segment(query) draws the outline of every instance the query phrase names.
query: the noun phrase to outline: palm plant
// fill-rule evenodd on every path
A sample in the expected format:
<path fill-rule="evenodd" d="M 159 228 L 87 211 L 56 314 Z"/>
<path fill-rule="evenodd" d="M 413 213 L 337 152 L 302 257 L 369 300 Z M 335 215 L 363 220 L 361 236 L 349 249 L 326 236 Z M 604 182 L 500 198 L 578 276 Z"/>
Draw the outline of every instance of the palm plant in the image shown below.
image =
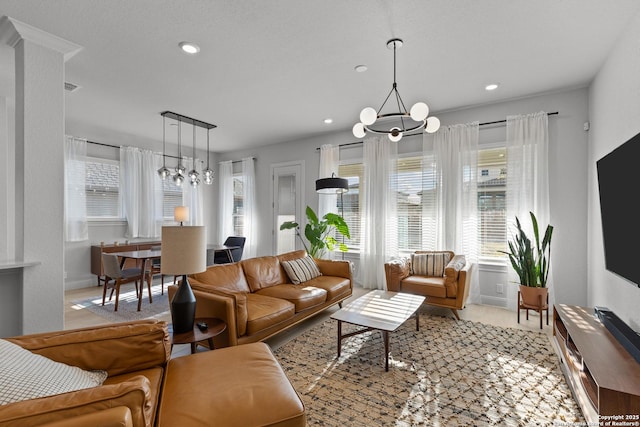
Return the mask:
<path fill-rule="evenodd" d="M 281 224 L 280 230 L 296 228 L 296 234 L 302 242 L 304 247 L 308 254 L 314 258 L 319 258 L 323 256 L 326 250 L 333 251 L 336 245 L 341 252 L 347 252 L 348 248 L 345 244 L 336 240 L 333 233 L 334 230 L 347 238 L 350 238 L 350 232 L 347 224 L 341 216 L 334 213 L 327 213 L 320 220 L 311 207 L 307 206 L 306 211 L 306 215 L 308 220 L 305 229 L 305 236 L 309 242 L 310 247 L 308 248 L 301 236 L 299 230 L 299 223 L 292 221 L 288 221 Z"/>
<path fill-rule="evenodd" d="M 513 239 L 508 242 L 509 251 L 499 251 L 508 255 L 512 266 L 519 278 L 521 285 L 532 287 L 546 287 L 549 272 L 550 262 L 551 242 L 553 226 L 547 225 L 542 241 L 540 241 L 538 223 L 534 213 L 530 212 L 535 242 L 535 248 L 532 244 L 531 240 L 522 228 L 519 220 L 516 216 L 516 225 L 517 231 Z"/>

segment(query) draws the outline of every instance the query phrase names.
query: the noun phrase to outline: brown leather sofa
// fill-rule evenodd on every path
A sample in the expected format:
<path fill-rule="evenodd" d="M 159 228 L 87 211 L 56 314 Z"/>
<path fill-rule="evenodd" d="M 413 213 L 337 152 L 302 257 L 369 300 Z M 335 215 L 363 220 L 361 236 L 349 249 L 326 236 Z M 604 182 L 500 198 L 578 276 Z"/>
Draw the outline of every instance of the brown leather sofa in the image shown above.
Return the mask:
<path fill-rule="evenodd" d="M 264 340 L 335 304 L 339 304 L 351 295 L 353 290 L 351 268 L 349 261 L 314 259 L 322 275 L 297 285 L 292 284 L 281 262 L 306 257 L 306 251 L 300 250 L 276 256 L 265 256 L 243 260 L 237 263 L 212 265 L 204 272 L 189 276 L 189 281 L 196 297 L 196 317 L 213 317 L 221 319 L 227 323 L 227 332 L 213 339 L 216 348 L 231 346 Z M 175 294 L 177 287 L 172 285 L 169 289 L 170 299 Z"/>
<path fill-rule="evenodd" d="M 269 426 L 290 427 L 306 425 L 305 410 L 302 402 L 267 345 L 263 342 L 210 351 L 170 359 L 171 345 L 166 323 L 155 320 L 143 320 L 79 329 L 7 338 L 11 342 L 50 359 L 87 370 L 107 370 L 108 376 L 102 386 L 47 397 L 0 405 L 0 426 L 126 426 L 139 427 L 162 426 Z"/>
<path fill-rule="evenodd" d="M 446 253 L 450 255 L 450 261 L 446 265 L 442 276 L 417 275 L 412 273 L 411 258 L 401 258 L 385 263 L 385 273 L 387 285 L 387 290 L 392 291 L 421 295 L 426 297 L 425 303 L 432 305 L 451 309 L 456 319 L 460 320 L 457 310 L 464 308 L 468 297 L 473 264 L 467 262 L 465 255 L 456 255 L 450 251 L 416 251 L 415 254 L 429 254 Z"/>

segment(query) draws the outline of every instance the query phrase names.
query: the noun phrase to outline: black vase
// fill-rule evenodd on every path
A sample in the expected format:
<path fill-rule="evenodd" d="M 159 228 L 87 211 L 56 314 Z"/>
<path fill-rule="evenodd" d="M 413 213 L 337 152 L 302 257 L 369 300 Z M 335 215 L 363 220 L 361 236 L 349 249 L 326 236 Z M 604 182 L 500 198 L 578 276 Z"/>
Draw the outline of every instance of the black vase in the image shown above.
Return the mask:
<path fill-rule="evenodd" d="M 177 334 L 194 331 L 193 330 L 195 318 L 196 300 L 188 281 L 186 275 L 183 275 L 182 281 L 178 289 L 171 302 L 171 310 L 173 326 L 173 333 Z"/>

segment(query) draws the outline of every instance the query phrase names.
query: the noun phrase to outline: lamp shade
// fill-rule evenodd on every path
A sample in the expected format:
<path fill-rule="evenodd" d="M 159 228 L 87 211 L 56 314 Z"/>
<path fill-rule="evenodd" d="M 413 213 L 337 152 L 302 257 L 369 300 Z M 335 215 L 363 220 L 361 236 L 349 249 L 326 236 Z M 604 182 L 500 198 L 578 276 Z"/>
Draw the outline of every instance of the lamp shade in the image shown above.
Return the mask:
<path fill-rule="evenodd" d="M 177 222 L 187 222 L 189 218 L 189 210 L 188 206 L 176 206 L 174 209 L 174 220 Z"/>
<path fill-rule="evenodd" d="M 167 275 L 184 275 L 202 272 L 206 270 L 206 239 L 205 226 L 162 226 L 162 252 L 161 273 Z"/>
<path fill-rule="evenodd" d="M 349 188 L 347 179 L 333 176 L 335 177 L 323 178 L 316 180 L 316 192 L 326 194 L 330 194 L 343 193 L 347 192 Z"/>

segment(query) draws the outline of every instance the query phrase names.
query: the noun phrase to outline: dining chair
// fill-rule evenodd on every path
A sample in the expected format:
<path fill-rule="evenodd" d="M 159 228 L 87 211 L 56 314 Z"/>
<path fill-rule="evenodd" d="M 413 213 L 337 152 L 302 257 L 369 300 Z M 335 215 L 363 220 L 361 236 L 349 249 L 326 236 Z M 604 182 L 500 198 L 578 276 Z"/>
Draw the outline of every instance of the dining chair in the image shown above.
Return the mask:
<path fill-rule="evenodd" d="M 148 279 L 149 283 L 152 283 L 153 277 L 159 274 L 161 275 L 161 294 L 164 295 L 164 279 L 165 275 L 161 273 L 161 258 L 151 259 L 151 264 L 149 269 L 145 273 L 145 275 Z M 149 249 L 153 251 L 161 250 L 161 246 L 154 246 Z"/>
<path fill-rule="evenodd" d="M 107 289 L 112 289 L 108 300 L 111 301 L 114 290 L 116 294 L 114 311 L 118 310 L 120 287 L 122 284 L 135 282 L 136 292 L 136 296 L 139 297 L 139 292 L 142 292 L 144 284 L 144 276 L 141 268 L 137 267 L 131 268 L 121 269 L 118 255 L 103 252 L 102 256 L 103 266 L 106 278 L 105 284 L 103 290 L 102 304 L 104 307 Z M 151 295 L 151 288 L 149 283 L 149 295 Z M 140 288 L 137 287 L 140 281 Z"/>
<path fill-rule="evenodd" d="M 232 262 L 237 262 L 241 260 L 244 246 L 245 245 L 246 237 L 238 236 L 228 236 L 224 243 L 225 246 L 236 246 L 239 248 L 232 249 L 231 252 L 232 259 L 229 261 L 227 254 L 223 251 L 215 253 L 214 260 L 214 264 L 222 264 Z"/>

